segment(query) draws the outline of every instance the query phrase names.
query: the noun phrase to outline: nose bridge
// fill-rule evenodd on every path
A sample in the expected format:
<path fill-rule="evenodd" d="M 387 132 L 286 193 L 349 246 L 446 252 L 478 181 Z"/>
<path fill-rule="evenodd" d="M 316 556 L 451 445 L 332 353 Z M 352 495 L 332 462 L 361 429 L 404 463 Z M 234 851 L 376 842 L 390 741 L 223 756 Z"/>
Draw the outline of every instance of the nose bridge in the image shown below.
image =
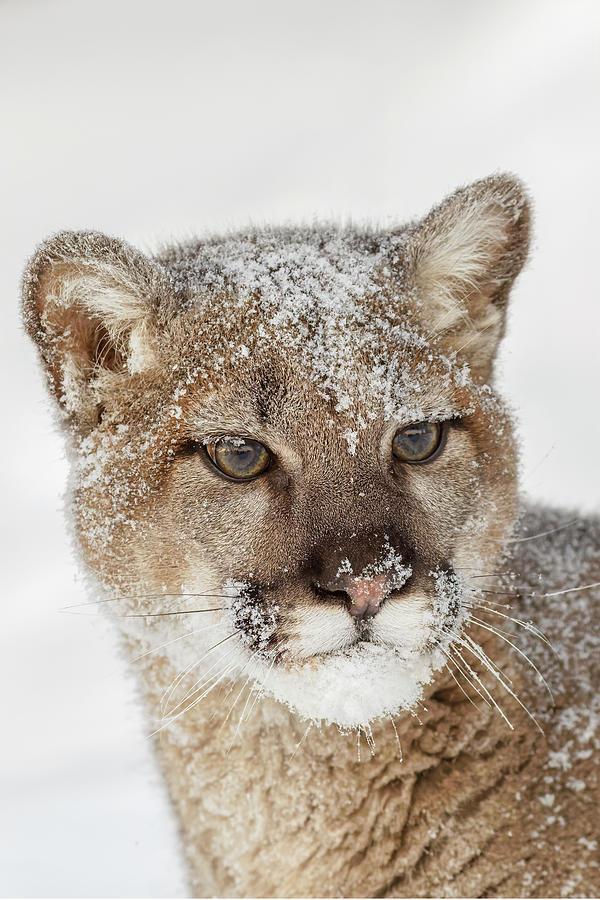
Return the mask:
<path fill-rule="evenodd" d="M 307 541 L 306 560 L 310 569 L 329 581 L 343 574 L 360 575 L 370 568 L 389 550 L 404 555 L 406 550 L 399 528 L 399 511 L 394 509 L 394 497 L 390 495 L 390 488 L 375 459 L 365 459 L 345 453 L 329 457 L 326 466 L 322 459 L 305 471 L 299 493 L 297 509 Z"/>
<path fill-rule="evenodd" d="M 304 501 L 316 528 L 325 531 L 330 531 L 338 523 L 352 522 L 354 531 L 371 531 L 380 525 L 383 510 L 390 507 L 390 490 L 375 460 L 362 460 L 346 453 L 340 458 L 323 460 L 311 471 L 306 472 L 303 481 Z"/>

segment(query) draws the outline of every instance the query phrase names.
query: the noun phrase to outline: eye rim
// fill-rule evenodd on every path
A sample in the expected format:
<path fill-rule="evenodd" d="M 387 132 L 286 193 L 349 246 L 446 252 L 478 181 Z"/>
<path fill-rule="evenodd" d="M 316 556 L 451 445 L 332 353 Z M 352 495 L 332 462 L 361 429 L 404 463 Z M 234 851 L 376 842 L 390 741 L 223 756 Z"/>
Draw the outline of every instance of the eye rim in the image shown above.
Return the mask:
<path fill-rule="evenodd" d="M 229 435 L 212 438 L 204 442 L 204 451 L 211 465 L 218 473 L 222 477 L 227 480 L 238 483 L 247 483 L 255 480 L 267 472 L 272 467 L 273 457 L 268 447 L 261 442 L 248 436 Z M 263 468 L 259 471 L 253 474 L 246 476 L 234 476 L 225 471 L 220 465 L 217 459 L 215 449 L 219 441 L 240 441 L 257 445 L 265 451 L 266 455 L 266 462 Z"/>
<path fill-rule="evenodd" d="M 414 466 L 421 466 L 434 461 L 441 453 L 445 446 L 448 432 L 448 422 L 444 421 L 440 422 L 421 420 L 422 421 L 410 423 L 401 427 L 397 428 L 392 437 L 391 445 L 393 461 L 399 464 L 404 464 Z M 420 459 L 405 459 L 398 455 L 394 450 L 394 441 L 398 433 L 410 428 L 414 428 L 421 425 L 434 426 L 439 429 L 436 443 L 434 448 L 429 455 Z"/>

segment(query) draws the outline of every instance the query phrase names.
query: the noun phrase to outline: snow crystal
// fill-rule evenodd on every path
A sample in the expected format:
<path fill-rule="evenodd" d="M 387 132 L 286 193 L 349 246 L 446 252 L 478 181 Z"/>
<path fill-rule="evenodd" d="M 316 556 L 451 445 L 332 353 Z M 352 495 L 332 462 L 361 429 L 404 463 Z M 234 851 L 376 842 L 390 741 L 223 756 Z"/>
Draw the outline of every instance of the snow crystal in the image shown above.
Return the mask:
<path fill-rule="evenodd" d="M 390 590 L 399 590 L 408 580 L 412 573 L 412 566 L 404 564 L 402 556 L 393 548 L 387 535 L 384 535 L 384 539 L 383 548 L 379 559 L 366 565 L 359 574 L 361 577 L 372 578 L 382 575 L 386 575 L 386 581 Z"/>
<path fill-rule="evenodd" d="M 229 579 L 225 585 L 226 591 L 232 595 L 232 599 L 224 617 L 225 623 L 230 625 L 232 631 L 239 633 L 241 642 L 246 645 L 250 646 L 253 651 L 265 651 L 277 628 L 277 615 L 279 608 L 276 603 L 270 603 L 263 601 L 257 604 L 255 593 L 252 587 L 248 582 Z"/>
<path fill-rule="evenodd" d="M 342 434 L 342 436 L 346 441 L 348 445 L 348 451 L 350 455 L 355 456 L 358 443 L 358 432 L 355 430 L 346 429 Z"/>
<path fill-rule="evenodd" d="M 433 676 L 432 657 L 416 653 L 407 658 L 372 643 L 361 643 L 344 652 L 324 656 L 316 668 L 312 661 L 289 668 L 273 669 L 264 689 L 265 693 L 284 703 L 305 719 L 319 723 L 332 724 L 351 729 L 404 710 L 411 710 L 422 697 L 423 685 L 430 682 Z M 264 673 L 261 665 L 253 661 L 249 667 L 249 672 L 255 671 L 259 683 L 264 679 Z"/>
<path fill-rule="evenodd" d="M 274 346 L 280 354 L 298 356 L 307 381 L 313 383 L 316 395 L 332 403 L 334 411 L 349 422 L 342 431 L 351 455 L 356 452 L 359 432 L 366 427 L 369 418 L 397 419 L 405 421 L 446 420 L 464 412 L 447 400 L 453 387 L 474 389 L 467 364 L 443 354 L 419 317 L 421 301 L 406 281 L 401 261 L 406 234 L 324 226 L 318 229 L 302 228 L 260 229 L 170 248 L 160 258 L 176 287 L 189 298 L 188 306 L 199 319 L 199 331 L 208 326 L 216 339 L 206 350 L 203 378 L 214 378 L 230 360 L 266 357 Z M 417 360 L 415 354 L 429 351 L 426 359 Z M 395 261 L 392 273 L 388 261 Z"/>

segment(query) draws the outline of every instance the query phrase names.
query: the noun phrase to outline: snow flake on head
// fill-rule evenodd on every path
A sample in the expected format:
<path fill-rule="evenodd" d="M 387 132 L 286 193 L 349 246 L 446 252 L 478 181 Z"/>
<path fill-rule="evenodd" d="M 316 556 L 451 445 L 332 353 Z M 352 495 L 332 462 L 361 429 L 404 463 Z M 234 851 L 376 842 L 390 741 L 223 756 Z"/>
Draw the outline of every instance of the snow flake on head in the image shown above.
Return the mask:
<path fill-rule="evenodd" d="M 315 394 L 332 404 L 338 416 L 348 424 L 343 433 L 350 455 L 356 454 L 360 430 L 377 417 L 416 421 L 426 417 L 444 419 L 457 413 L 449 407 L 449 387 L 464 387 L 469 381 L 468 366 L 458 366 L 438 352 L 416 313 L 420 303 L 413 292 L 402 284 L 403 274 L 399 259 L 403 236 L 332 228 L 265 229 L 238 234 L 171 251 L 165 262 L 173 279 L 185 286 L 191 305 L 205 321 L 207 329 L 228 337 L 224 354 L 222 342 L 214 346 L 204 364 L 212 373 L 225 364 L 268 357 L 274 349 L 294 366 L 300 364 L 303 376 L 315 385 Z M 431 377 L 432 363 L 435 367 L 434 408 L 432 404 Z M 390 267 L 390 258 L 396 263 L 393 275 Z"/>

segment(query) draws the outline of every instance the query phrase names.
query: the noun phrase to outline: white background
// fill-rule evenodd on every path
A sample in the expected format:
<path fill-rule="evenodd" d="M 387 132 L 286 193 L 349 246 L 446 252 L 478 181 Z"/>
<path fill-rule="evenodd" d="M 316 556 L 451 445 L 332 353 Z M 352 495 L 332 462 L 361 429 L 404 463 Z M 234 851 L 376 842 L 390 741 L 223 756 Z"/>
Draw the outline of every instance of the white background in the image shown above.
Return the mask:
<path fill-rule="evenodd" d="M 329 217 L 397 221 L 423 213 L 452 188 L 496 170 L 513 170 L 528 183 L 536 203 L 534 258 L 515 289 L 500 382 L 519 412 L 526 487 L 536 498 L 598 510 L 600 494 L 597 472 L 600 308 L 598 285 L 600 6 L 597 2 L 541 2 L 293 0 L 198 0 L 101 0 L 0 0 L 0 78 L 2 378 L 2 608 L 0 634 L 2 717 L 0 748 L 0 895 L 156 896 L 186 892 L 173 826 L 131 686 L 110 630 L 100 619 L 60 613 L 60 608 L 81 598 L 60 508 L 66 465 L 31 349 L 18 325 L 18 282 L 24 261 L 44 235 L 62 228 L 95 227 L 152 249 L 158 241 L 249 223 Z"/>

